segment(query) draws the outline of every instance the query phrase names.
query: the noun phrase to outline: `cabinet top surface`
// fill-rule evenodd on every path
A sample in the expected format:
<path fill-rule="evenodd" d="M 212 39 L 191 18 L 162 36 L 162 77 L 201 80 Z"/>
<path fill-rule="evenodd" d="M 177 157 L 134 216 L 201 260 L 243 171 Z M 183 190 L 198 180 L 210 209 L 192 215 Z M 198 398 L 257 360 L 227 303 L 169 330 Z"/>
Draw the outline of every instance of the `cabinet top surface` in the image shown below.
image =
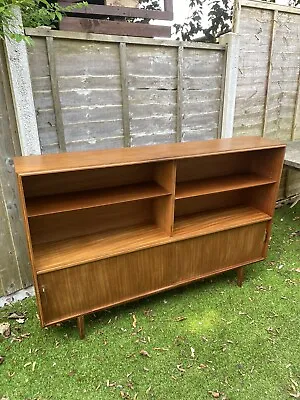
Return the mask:
<path fill-rule="evenodd" d="M 279 141 L 256 137 L 245 136 L 227 139 L 217 139 L 205 141 L 166 144 L 149 146 L 103 150 L 76 152 L 18 157 L 14 158 L 15 168 L 17 174 L 22 175 L 30 175 L 80 170 L 87 169 L 126 165 L 141 163 L 187 158 L 234 152 L 255 150 L 284 147 L 286 146 Z"/>

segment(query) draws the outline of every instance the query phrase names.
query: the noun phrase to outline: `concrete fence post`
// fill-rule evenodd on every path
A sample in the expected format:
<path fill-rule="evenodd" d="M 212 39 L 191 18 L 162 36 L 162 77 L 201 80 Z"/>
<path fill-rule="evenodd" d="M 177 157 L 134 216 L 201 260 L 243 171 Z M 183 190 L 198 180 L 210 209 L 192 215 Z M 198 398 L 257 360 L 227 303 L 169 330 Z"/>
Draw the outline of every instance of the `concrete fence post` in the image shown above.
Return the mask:
<path fill-rule="evenodd" d="M 7 65 L 13 100 L 17 124 L 19 138 L 22 155 L 26 155 L 41 154 L 41 151 L 38 132 L 36 116 L 33 98 L 27 50 L 26 45 L 24 41 L 18 42 L 7 37 L 4 40 L 5 49 L 7 60 Z M 21 13 L 20 9 L 17 7 L 13 7 L 15 17 L 10 26 L 11 32 L 18 34 L 23 33 L 23 29 Z"/>
<path fill-rule="evenodd" d="M 220 37 L 220 44 L 227 46 L 226 59 L 226 71 L 224 93 L 222 123 L 221 138 L 229 138 L 233 137 L 234 120 L 235 110 L 235 106 L 237 87 L 238 70 L 240 43 L 240 39 L 238 34 L 234 33 L 229 33 Z"/>

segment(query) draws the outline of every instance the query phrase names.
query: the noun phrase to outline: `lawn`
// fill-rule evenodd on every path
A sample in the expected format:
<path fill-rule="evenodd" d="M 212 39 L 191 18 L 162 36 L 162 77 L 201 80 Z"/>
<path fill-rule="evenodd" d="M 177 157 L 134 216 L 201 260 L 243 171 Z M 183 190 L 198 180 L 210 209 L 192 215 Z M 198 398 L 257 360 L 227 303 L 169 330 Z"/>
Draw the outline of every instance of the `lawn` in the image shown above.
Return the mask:
<path fill-rule="evenodd" d="M 3 358 L 0 367 L 0 398 L 12 400 L 81 399 L 109 399 L 201 400 L 217 398 L 225 400 L 279 400 L 300 398 L 300 219 L 300 204 L 292 208 L 286 206 L 276 211 L 270 250 L 267 260 L 247 267 L 245 283 L 241 289 L 236 284 L 236 274 L 231 272 L 182 288 L 90 316 L 86 320 L 86 339 L 80 341 L 74 321 L 46 329 L 40 329 L 36 311 L 35 300 L 31 298 L 0 310 L 1 322 L 7 322 L 8 313 L 21 312 L 27 317 L 23 324 L 11 319 L 12 335 L 8 338 L 0 338 L 0 354 Z"/>

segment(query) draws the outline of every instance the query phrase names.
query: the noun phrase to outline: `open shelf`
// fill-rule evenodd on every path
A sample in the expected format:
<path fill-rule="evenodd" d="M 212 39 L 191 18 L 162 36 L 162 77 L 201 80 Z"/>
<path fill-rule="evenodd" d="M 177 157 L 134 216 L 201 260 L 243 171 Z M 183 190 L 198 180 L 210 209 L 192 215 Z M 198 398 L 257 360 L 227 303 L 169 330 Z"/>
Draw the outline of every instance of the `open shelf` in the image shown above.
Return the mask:
<path fill-rule="evenodd" d="M 201 180 L 195 180 L 186 182 L 182 182 L 177 184 L 175 199 L 180 199 L 192 197 L 235 190 L 265 185 L 272 184 L 277 181 L 270 179 L 254 174 L 241 174 L 239 175 L 218 177 Z"/>
<path fill-rule="evenodd" d="M 252 207 L 240 206 L 235 207 L 203 212 L 180 217 L 175 220 L 173 238 L 177 240 L 196 236 L 205 235 L 217 232 L 266 221 L 271 220 L 270 216 Z"/>
<path fill-rule="evenodd" d="M 167 237 L 165 232 L 154 224 L 150 225 L 140 225 L 111 231 L 98 233 L 52 242 L 35 245 L 33 246 L 34 260 L 34 264 L 37 274 L 45 273 L 67 267 L 90 262 L 126 253 L 145 248 L 165 242 Z"/>
<path fill-rule="evenodd" d="M 161 229 L 156 225 L 152 224 L 135 226 L 106 232 L 96 233 L 68 239 L 40 244 L 33 245 L 34 260 L 34 264 L 37 274 L 41 274 L 72 266 L 90 262 L 163 244 L 170 243 L 187 238 L 205 235 L 234 228 L 270 220 L 270 216 L 251 207 L 236 207 L 232 208 L 224 209 L 200 213 L 178 218 L 175 222 L 174 229 L 174 235 L 170 237 Z"/>
<path fill-rule="evenodd" d="M 165 190 L 162 186 L 154 182 L 148 182 L 146 183 L 122 186 L 110 188 L 100 189 L 70 193 L 66 193 L 32 198 L 26 199 L 28 217 L 34 217 L 65 212 L 75 210 L 91 208 L 133 201 L 158 197 L 169 195 L 169 192 Z"/>

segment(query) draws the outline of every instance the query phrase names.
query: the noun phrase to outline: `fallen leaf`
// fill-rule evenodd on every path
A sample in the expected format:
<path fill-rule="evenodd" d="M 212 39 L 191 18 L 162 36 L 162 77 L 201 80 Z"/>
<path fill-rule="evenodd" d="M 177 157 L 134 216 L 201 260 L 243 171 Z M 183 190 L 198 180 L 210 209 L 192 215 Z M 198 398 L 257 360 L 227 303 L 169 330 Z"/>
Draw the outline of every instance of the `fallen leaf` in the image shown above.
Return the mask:
<path fill-rule="evenodd" d="M 106 385 L 108 387 L 115 387 L 116 386 L 116 382 L 110 382 L 108 379 Z"/>
<path fill-rule="evenodd" d="M 191 348 L 191 357 L 194 358 L 195 358 L 195 350 L 192 346 Z"/>
<path fill-rule="evenodd" d="M 135 327 L 136 329 L 137 321 L 135 314 L 132 315 L 133 321 L 132 325 L 134 329 Z"/>
<path fill-rule="evenodd" d="M 290 396 L 294 398 L 300 398 L 300 392 L 296 392 L 298 393 L 289 393 Z"/>
<path fill-rule="evenodd" d="M 32 364 L 33 363 L 29 362 L 24 364 L 24 368 L 25 368 Z"/>
<path fill-rule="evenodd" d="M 153 350 L 160 351 L 169 351 L 169 349 L 165 348 L 156 347 L 154 348 L 153 349 Z"/>
<path fill-rule="evenodd" d="M 208 366 L 204 364 L 200 364 L 198 368 L 201 369 L 208 368 Z"/>
<path fill-rule="evenodd" d="M 16 319 L 16 320 L 20 318 L 23 319 L 25 319 L 25 315 L 22 313 L 17 312 L 13 312 L 9 314 L 7 318 L 10 319 Z"/>
<path fill-rule="evenodd" d="M 180 316 L 176 318 L 175 319 L 176 322 L 180 322 L 186 320 L 187 318 L 188 317 Z"/>
<path fill-rule="evenodd" d="M 120 392 L 120 396 L 125 399 L 130 399 L 130 397 L 128 393 L 121 391 Z"/>
<path fill-rule="evenodd" d="M 180 364 L 176 366 L 178 370 L 178 371 L 183 372 L 185 372 L 185 370 L 186 369 L 182 368 L 182 364 Z"/>
<path fill-rule="evenodd" d="M 149 357 L 150 359 L 150 357 L 149 353 L 145 350 L 141 350 L 140 353 L 140 355 L 147 357 Z"/>
<path fill-rule="evenodd" d="M 0 356 L 0 365 L 3 364 L 3 363 L 5 359 L 5 357 L 4 356 Z"/>
<path fill-rule="evenodd" d="M 210 391 L 209 393 L 211 394 L 213 398 L 220 398 L 220 393 L 218 392 Z"/>
<path fill-rule="evenodd" d="M 25 320 L 24 318 L 23 318 L 16 319 L 16 323 L 17 322 L 20 324 L 24 324 Z"/>
<path fill-rule="evenodd" d="M 1 323 L 0 326 L 0 336 L 4 336 L 2 337 L 7 338 L 10 336 L 11 332 L 10 324 L 8 323 Z"/>
<path fill-rule="evenodd" d="M 34 361 L 32 365 L 32 372 L 34 372 L 36 364 L 36 361 Z"/>
<path fill-rule="evenodd" d="M 147 396 L 148 395 L 151 389 L 151 385 L 146 391 Z"/>

